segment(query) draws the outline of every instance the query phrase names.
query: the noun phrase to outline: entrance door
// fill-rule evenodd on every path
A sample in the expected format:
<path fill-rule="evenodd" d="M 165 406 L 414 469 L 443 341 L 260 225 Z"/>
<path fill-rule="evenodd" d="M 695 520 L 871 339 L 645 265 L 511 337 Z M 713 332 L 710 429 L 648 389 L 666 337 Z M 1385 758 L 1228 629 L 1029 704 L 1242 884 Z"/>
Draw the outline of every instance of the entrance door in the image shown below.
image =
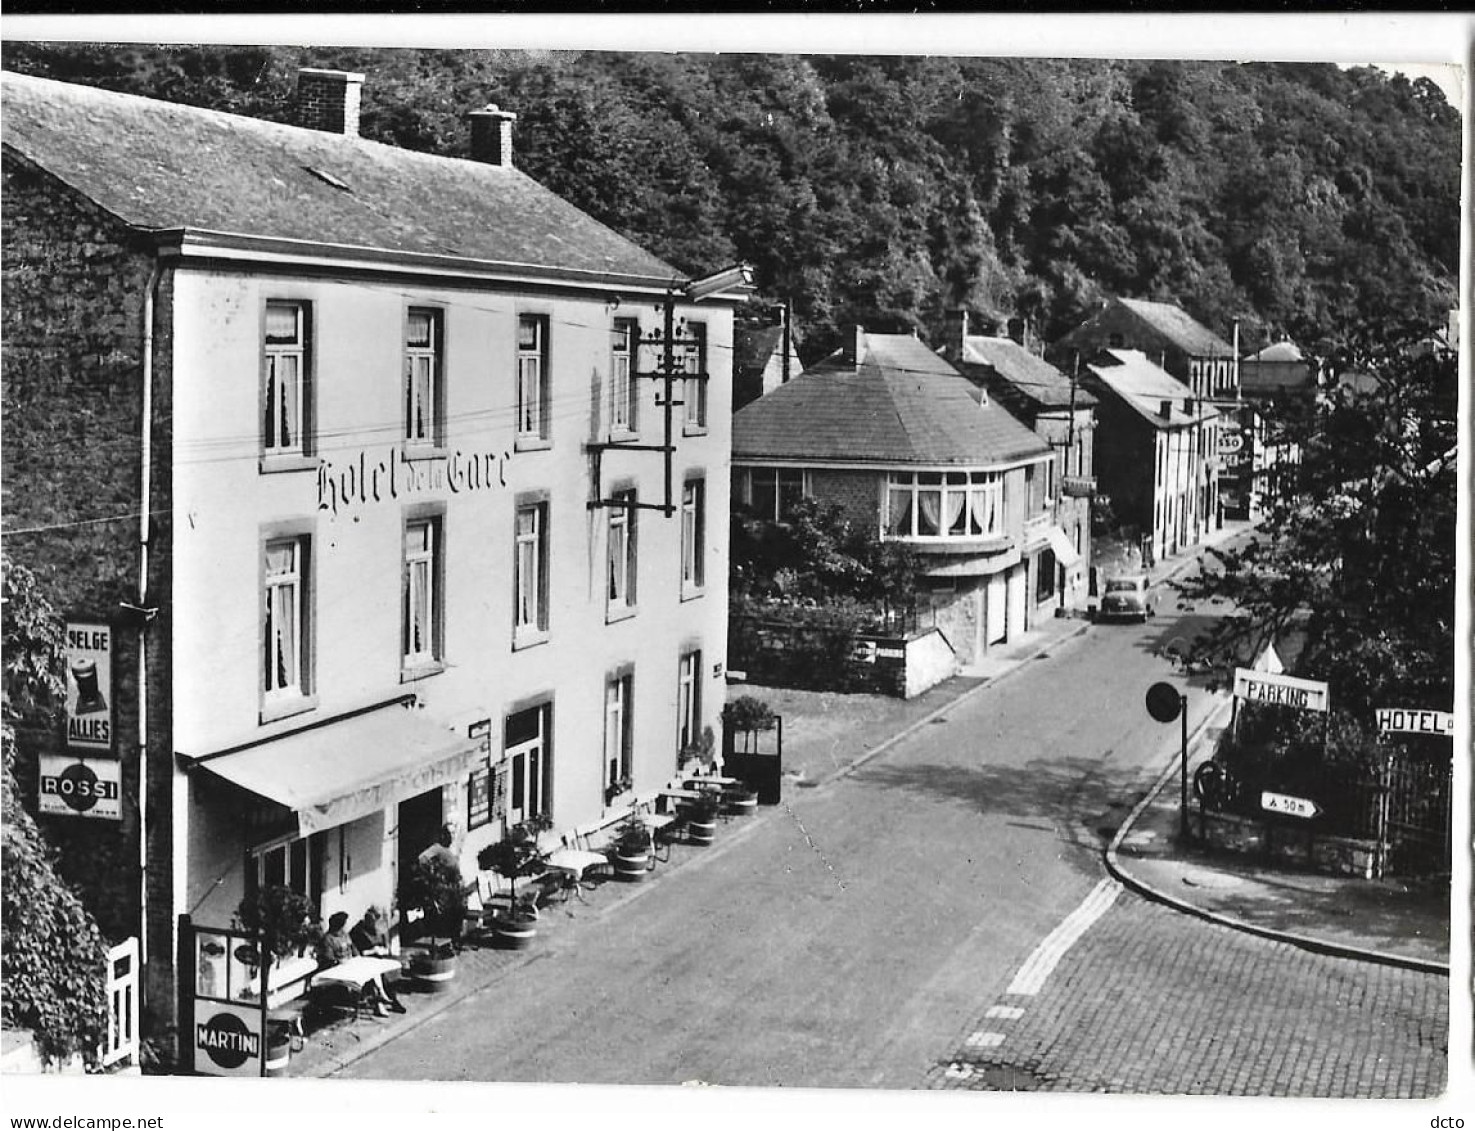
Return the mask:
<path fill-rule="evenodd" d="M 510 774 L 507 802 L 507 821 L 510 826 L 548 810 L 548 782 L 550 770 L 548 755 L 547 728 L 549 710 L 545 704 L 507 717 L 505 728 L 505 748 Z"/>
<path fill-rule="evenodd" d="M 398 807 L 398 870 L 399 886 L 403 888 L 421 852 L 435 842 L 443 823 L 441 788 L 436 788 L 404 801 Z"/>
<path fill-rule="evenodd" d="M 1004 573 L 997 573 L 990 576 L 987 583 L 986 606 L 986 637 L 988 645 L 1003 643 L 1007 638 L 1008 632 L 1006 602 L 1006 579 Z"/>

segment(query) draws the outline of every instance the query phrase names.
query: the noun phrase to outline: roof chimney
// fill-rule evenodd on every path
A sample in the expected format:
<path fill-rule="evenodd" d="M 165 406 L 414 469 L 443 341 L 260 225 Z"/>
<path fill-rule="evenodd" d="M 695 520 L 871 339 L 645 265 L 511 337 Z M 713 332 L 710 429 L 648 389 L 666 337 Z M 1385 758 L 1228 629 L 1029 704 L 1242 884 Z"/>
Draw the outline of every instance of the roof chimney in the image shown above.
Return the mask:
<path fill-rule="evenodd" d="M 306 128 L 353 137 L 358 137 L 362 87 L 365 75 L 358 73 L 311 68 L 299 69 L 296 106 L 298 125 Z"/>
<path fill-rule="evenodd" d="M 468 113 L 471 126 L 470 156 L 473 161 L 509 168 L 514 167 L 512 136 L 512 126 L 518 116 L 514 113 L 500 110 L 496 104 L 489 104 L 480 110 Z"/>
<path fill-rule="evenodd" d="M 1172 404 L 1171 400 L 1164 399 L 1160 403 L 1160 416 L 1165 419 L 1171 419 Z"/>
<path fill-rule="evenodd" d="M 866 336 L 863 326 L 856 324 L 851 327 L 851 331 L 842 343 L 842 357 L 845 364 L 850 365 L 858 365 L 863 360 L 865 353 L 865 342 Z"/>
<path fill-rule="evenodd" d="M 965 343 L 968 335 L 968 313 L 966 309 L 956 308 L 947 310 L 944 315 L 944 329 L 943 352 L 946 359 L 956 364 L 963 360 Z"/>
<path fill-rule="evenodd" d="M 1183 410 L 1186 415 L 1193 415 L 1195 412 L 1195 399 L 1191 398 L 1185 398 L 1183 404 Z"/>

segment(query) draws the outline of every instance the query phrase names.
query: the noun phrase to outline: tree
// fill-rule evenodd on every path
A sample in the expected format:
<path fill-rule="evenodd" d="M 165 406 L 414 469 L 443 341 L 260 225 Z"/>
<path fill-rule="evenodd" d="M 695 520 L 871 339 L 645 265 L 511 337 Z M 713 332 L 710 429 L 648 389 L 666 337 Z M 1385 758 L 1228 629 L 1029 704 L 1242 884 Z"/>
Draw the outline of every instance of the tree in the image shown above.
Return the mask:
<path fill-rule="evenodd" d="M 52 1062 L 79 1054 L 87 1065 L 94 1067 L 107 1026 L 106 977 L 107 947 L 95 922 L 75 893 L 59 878 L 53 866 L 53 854 L 30 815 L 21 804 L 13 770 L 19 755 L 15 723 L 27 716 L 52 714 L 64 691 L 60 675 L 62 622 L 37 586 L 33 574 L 4 558 L 4 688 L 0 740 L 3 744 L 3 779 L 0 783 L 0 824 L 3 828 L 3 889 L 0 893 L 0 977 L 5 991 L 0 1000 L 0 1015 L 7 1026 L 31 1030 L 43 1061 Z"/>
<path fill-rule="evenodd" d="M 1328 371 L 1363 373 L 1372 384 L 1369 392 L 1333 391 L 1321 406 L 1284 425 L 1287 437 L 1300 445 L 1301 463 L 1286 470 L 1262 528 L 1242 548 L 1210 552 L 1221 567 L 1179 585 L 1186 599 L 1229 599 L 1239 614 L 1225 618 L 1196 646 L 1194 659 L 1228 667 L 1292 632 L 1305 639 L 1295 670 L 1331 684 L 1333 706 L 1365 720 L 1379 705 L 1449 709 L 1454 695 L 1454 629 L 1457 483 L 1455 473 L 1457 380 L 1454 354 L 1406 335 L 1389 345 L 1353 345 L 1328 357 Z"/>

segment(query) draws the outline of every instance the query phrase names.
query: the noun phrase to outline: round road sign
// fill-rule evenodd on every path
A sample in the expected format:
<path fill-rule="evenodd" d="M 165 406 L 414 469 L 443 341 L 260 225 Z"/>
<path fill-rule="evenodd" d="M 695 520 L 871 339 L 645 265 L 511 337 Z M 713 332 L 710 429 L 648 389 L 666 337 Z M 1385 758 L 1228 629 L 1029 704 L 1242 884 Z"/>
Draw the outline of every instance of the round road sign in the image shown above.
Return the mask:
<path fill-rule="evenodd" d="M 1152 718 L 1161 723 L 1168 723 L 1177 719 L 1183 707 L 1182 697 L 1177 688 L 1167 682 L 1157 682 L 1148 689 L 1145 699 L 1147 711 Z"/>

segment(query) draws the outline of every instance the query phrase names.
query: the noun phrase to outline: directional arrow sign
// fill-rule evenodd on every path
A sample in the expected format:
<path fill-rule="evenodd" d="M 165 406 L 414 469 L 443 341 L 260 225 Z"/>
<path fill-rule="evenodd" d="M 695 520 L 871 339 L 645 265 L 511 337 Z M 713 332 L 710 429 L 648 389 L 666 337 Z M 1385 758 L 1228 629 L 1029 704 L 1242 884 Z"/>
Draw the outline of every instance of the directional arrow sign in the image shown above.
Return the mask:
<path fill-rule="evenodd" d="M 1261 808 L 1268 812 L 1303 818 L 1314 818 L 1321 810 L 1312 800 L 1265 791 L 1261 795 Z"/>

